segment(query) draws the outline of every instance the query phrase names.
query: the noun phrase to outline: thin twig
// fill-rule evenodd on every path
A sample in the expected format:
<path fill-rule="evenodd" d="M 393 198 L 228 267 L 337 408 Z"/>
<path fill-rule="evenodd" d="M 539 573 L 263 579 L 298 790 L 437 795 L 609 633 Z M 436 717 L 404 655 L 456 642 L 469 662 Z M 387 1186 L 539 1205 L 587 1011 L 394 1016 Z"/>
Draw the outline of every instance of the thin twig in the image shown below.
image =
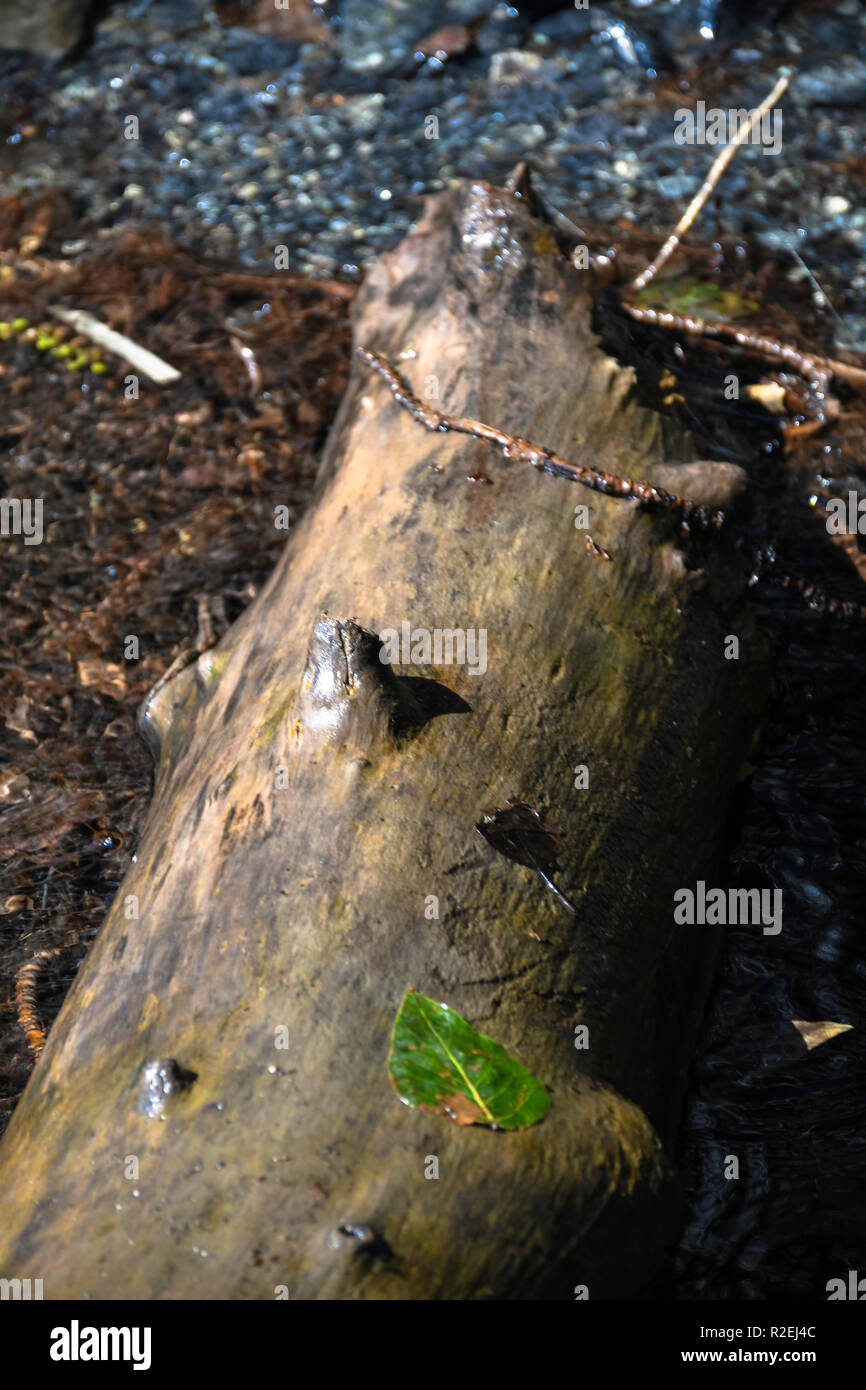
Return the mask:
<path fill-rule="evenodd" d="M 723 323 L 714 323 L 664 311 L 624 304 L 625 311 L 635 320 L 656 326 L 710 338 L 731 338 L 739 346 L 751 350 L 757 355 L 786 365 L 817 386 L 823 385 L 830 374 L 831 363 L 812 354 L 805 353 L 790 345 L 756 334 L 750 330 Z"/>
<path fill-rule="evenodd" d="M 250 394 L 254 397 L 259 393 L 262 383 L 261 373 L 253 349 L 234 335 L 230 335 L 229 340 L 233 349 L 244 363 L 250 383 Z"/>
<path fill-rule="evenodd" d="M 165 361 L 127 337 L 109 328 L 85 311 L 68 309 L 57 306 L 49 306 L 49 312 L 55 317 L 66 323 L 101 347 L 121 358 L 137 371 L 156 383 L 162 385 L 173 383 L 180 378 L 181 373 Z"/>
<path fill-rule="evenodd" d="M 843 600 L 832 595 L 824 588 L 801 576 L 794 576 L 774 569 L 776 558 L 773 550 L 757 549 L 753 556 L 753 568 L 747 584 L 752 587 L 766 577 L 768 581 L 783 589 L 795 592 L 803 599 L 811 610 L 818 614 L 847 619 L 854 618 L 866 619 L 866 606 L 851 600 Z"/>
<path fill-rule="evenodd" d="M 716 338 L 730 337 L 740 346 L 753 351 L 759 356 L 785 363 L 802 376 L 820 386 L 827 377 L 835 376 L 861 391 L 866 390 L 866 369 L 818 354 L 803 352 L 789 344 L 757 334 L 747 329 L 723 323 L 713 323 L 664 311 L 624 304 L 625 311 L 636 320 L 705 337 Z"/>
<path fill-rule="evenodd" d="M 681 217 L 674 230 L 668 237 L 652 262 L 631 283 L 632 292 L 637 293 L 649 283 L 674 252 L 682 237 L 695 221 L 725 169 L 733 158 L 739 146 L 747 140 L 752 130 L 788 86 L 788 75 L 782 75 L 770 93 L 760 105 L 752 111 L 746 124 L 737 130 L 733 139 L 723 149 L 713 163 L 707 177 Z"/>
<path fill-rule="evenodd" d="M 715 323 L 622 302 L 622 309 L 637 321 L 703 338 L 730 339 L 738 346 L 771 363 L 787 366 L 801 376 L 813 389 L 820 403 L 821 399 L 830 407 L 826 414 L 822 411 L 822 419 L 833 412 L 835 401 L 829 390 L 831 377 L 835 377 L 844 381 L 860 394 L 866 395 L 866 369 L 818 354 L 805 352 L 791 345 L 756 333 L 748 329 L 723 323 Z"/>
<path fill-rule="evenodd" d="M 647 481 L 624 478 L 569 461 L 552 451 L 478 421 L 460 417 L 451 417 L 430 409 L 415 396 L 404 377 L 385 357 L 359 344 L 356 350 L 359 356 L 385 380 L 396 400 L 417 423 L 434 432 L 456 432 L 485 440 L 500 447 L 506 457 L 580 484 L 594 491 L 677 513 L 686 529 L 690 524 L 720 526 L 724 519 L 724 512 L 710 509 L 668 492 Z"/>

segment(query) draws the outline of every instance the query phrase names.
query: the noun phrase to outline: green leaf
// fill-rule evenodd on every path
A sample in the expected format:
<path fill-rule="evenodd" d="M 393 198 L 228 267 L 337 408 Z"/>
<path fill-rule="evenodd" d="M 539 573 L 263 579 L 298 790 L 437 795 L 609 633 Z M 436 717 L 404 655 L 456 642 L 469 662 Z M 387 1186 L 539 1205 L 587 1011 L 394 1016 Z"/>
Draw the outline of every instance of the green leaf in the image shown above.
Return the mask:
<path fill-rule="evenodd" d="M 411 1107 L 420 1106 L 442 1114 L 460 1125 L 477 1123 L 508 1130 L 527 1128 L 545 1116 L 550 1104 L 547 1089 L 497 1042 L 479 1033 L 449 1007 L 408 988 L 404 996 L 394 1024 L 389 1062 L 389 1075 L 401 1099 Z"/>
<path fill-rule="evenodd" d="M 699 318 L 709 322 L 719 322 L 748 317 L 755 314 L 760 307 L 756 301 L 746 299 L 732 290 L 723 288 L 714 282 L 681 275 L 662 276 L 644 288 L 636 298 L 636 305 L 685 316 Z"/>

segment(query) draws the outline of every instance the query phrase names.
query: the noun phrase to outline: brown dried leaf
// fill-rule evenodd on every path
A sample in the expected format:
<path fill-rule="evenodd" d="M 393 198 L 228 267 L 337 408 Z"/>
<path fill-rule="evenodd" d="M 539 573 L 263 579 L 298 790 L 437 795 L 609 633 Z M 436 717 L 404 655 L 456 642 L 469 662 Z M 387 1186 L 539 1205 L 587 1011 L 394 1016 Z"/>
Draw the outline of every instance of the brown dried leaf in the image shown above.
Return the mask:
<path fill-rule="evenodd" d="M 21 894 L 15 894 L 6 899 L 3 906 L 3 912 L 7 914 L 12 914 L 22 910 L 32 910 L 34 907 L 34 901 L 31 897 Z"/>
<path fill-rule="evenodd" d="M 823 1043 L 836 1036 L 852 1029 L 853 1025 L 826 1021 L 814 1022 L 809 1022 L 801 1020 L 793 1020 L 792 1024 L 801 1035 L 807 1047 L 810 1051 Z"/>
<path fill-rule="evenodd" d="M 474 1102 L 470 1098 L 459 1093 L 443 1097 L 439 1106 L 424 1106 L 423 1108 L 445 1113 L 451 1119 L 461 1125 L 469 1125 L 488 1122 L 489 1116 Z"/>
<path fill-rule="evenodd" d="M 95 658 L 89 658 L 78 662 L 78 672 L 81 685 L 85 687 L 94 687 L 103 694 L 119 699 L 123 698 L 127 692 L 127 680 L 125 668 L 118 664 Z"/>

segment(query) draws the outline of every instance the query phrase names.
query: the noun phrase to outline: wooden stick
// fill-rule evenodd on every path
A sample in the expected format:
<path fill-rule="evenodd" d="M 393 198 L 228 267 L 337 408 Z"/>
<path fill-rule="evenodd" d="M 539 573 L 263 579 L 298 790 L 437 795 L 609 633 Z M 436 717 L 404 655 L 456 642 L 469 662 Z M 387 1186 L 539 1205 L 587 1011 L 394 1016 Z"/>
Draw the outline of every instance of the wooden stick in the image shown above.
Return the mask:
<path fill-rule="evenodd" d="M 559 477 L 563 477 L 603 494 L 616 496 L 678 513 L 685 528 L 694 523 L 700 526 L 720 526 L 724 519 L 724 512 L 709 509 L 667 492 L 646 481 L 623 478 L 587 466 L 572 463 L 552 451 L 478 421 L 460 417 L 449 417 L 424 405 L 412 392 L 405 378 L 385 357 L 360 344 L 356 349 L 359 356 L 386 381 L 396 400 L 415 421 L 431 431 L 463 433 L 496 444 L 506 456 Z"/>
<path fill-rule="evenodd" d="M 681 217 L 674 230 L 668 237 L 652 262 L 632 281 L 631 289 L 636 294 L 649 283 L 670 257 L 684 235 L 695 221 L 725 169 L 731 161 L 740 145 L 745 142 L 754 127 L 788 86 L 788 75 L 781 75 L 770 93 L 760 105 L 752 111 L 746 124 L 735 133 L 734 139 L 727 144 L 714 161 L 707 177 Z"/>
<path fill-rule="evenodd" d="M 172 383 L 180 379 L 181 373 L 165 361 L 125 336 L 111 329 L 85 311 L 68 309 L 56 306 L 49 306 L 49 312 L 55 317 L 68 324 L 95 343 L 123 359 L 134 369 L 158 384 L 163 385 Z"/>
<path fill-rule="evenodd" d="M 835 366 L 845 366 L 803 351 L 788 344 L 757 334 L 750 330 L 724 323 L 714 323 L 664 311 L 624 304 L 623 308 L 633 319 L 659 327 L 710 338 L 730 338 L 738 345 L 764 358 L 784 364 L 818 386 L 823 386 Z M 853 374 L 859 369 L 850 368 Z"/>
<path fill-rule="evenodd" d="M 829 389 L 831 377 L 843 380 L 861 395 L 866 395 L 866 369 L 818 354 L 804 352 L 792 345 L 756 333 L 748 329 L 724 323 L 715 323 L 644 307 L 639 307 L 623 302 L 623 310 L 637 321 L 703 338 L 730 339 L 738 346 L 773 364 L 781 364 L 798 373 L 812 388 L 823 420 L 835 414 L 838 404 Z M 828 408 L 825 412 L 822 401 Z"/>

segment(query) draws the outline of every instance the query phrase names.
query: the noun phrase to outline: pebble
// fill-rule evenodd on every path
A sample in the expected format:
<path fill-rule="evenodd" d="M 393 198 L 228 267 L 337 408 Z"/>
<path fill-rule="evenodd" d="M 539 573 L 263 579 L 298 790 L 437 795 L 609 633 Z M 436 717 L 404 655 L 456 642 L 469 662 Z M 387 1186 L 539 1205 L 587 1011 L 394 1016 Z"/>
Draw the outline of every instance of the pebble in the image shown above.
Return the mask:
<path fill-rule="evenodd" d="M 74 238 L 85 251 L 129 217 L 144 214 L 194 253 L 229 255 L 257 268 L 269 267 L 273 246 L 289 239 L 306 266 L 339 275 L 344 264 L 364 268 L 417 218 L 421 196 L 472 178 L 504 179 L 517 160 L 529 154 L 543 197 L 570 215 L 633 219 L 645 230 L 664 231 L 703 181 L 713 151 L 672 146 L 674 96 L 661 89 L 657 105 L 646 101 L 654 86 L 648 70 L 683 52 L 679 78 L 694 59 L 698 10 L 716 24 L 711 0 L 643 6 L 621 0 L 537 18 L 491 0 L 415 0 L 409 5 L 371 7 L 365 0 L 343 0 L 329 43 L 297 44 L 267 39 L 236 26 L 190 22 L 173 3 L 139 5 L 133 26 L 116 7 L 84 56 L 64 64 L 53 87 L 35 83 L 27 67 L 0 68 L 6 107 L 21 113 L 0 151 L 4 193 L 13 196 L 47 184 L 69 189 L 86 215 Z M 785 142 L 781 157 L 761 160 L 751 150 L 738 157 L 694 236 L 708 235 L 713 219 L 727 237 L 748 211 L 754 234 L 778 252 L 795 244 L 819 266 L 828 219 L 850 283 L 864 254 L 861 216 L 843 181 L 831 195 L 815 189 L 815 161 L 857 159 L 863 147 L 866 116 L 852 97 L 866 86 L 866 13 L 820 17 L 798 28 L 796 6 L 772 45 L 759 25 L 743 22 L 735 35 L 739 79 L 743 103 L 760 101 L 791 44 L 802 51 L 801 70 L 786 102 Z M 481 21 L 476 47 L 434 69 L 412 61 L 413 46 L 442 25 Z M 845 52 L 837 65 L 827 62 L 822 24 L 837 42 L 842 24 Z M 139 118 L 141 139 L 122 141 L 118 133 L 130 113 Z M 711 70 L 713 41 L 700 40 L 701 61 Z M 28 122 L 37 125 L 37 138 L 19 138 Z M 849 103 L 839 113 L 837 87 Z M 695 93 L 704 77 L 689 80 Z"/>
<path fill-rule="evenodd" d="M 537 77 L 544 69 L 544 61 L 540 54 L 519 50 L 503 50 L 491 56 L 489 71 L 489 80 L 492 85 L 518 85 Z"/>
<path fill-rule="evenodd" d="M 700 186 L 701 180 L 693 176 L 685 174 L 673 174 L 660 177 L 657 181 L 658 190 L 666 199 L 684 199 L 692 196 Z"/>

